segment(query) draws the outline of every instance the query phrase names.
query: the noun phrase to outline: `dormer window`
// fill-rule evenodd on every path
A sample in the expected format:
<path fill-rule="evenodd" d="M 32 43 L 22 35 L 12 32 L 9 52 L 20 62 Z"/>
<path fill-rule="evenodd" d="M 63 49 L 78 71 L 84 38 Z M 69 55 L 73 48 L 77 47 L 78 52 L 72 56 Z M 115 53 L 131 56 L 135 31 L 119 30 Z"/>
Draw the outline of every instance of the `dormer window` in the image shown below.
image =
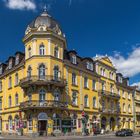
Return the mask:
<path fill-rule="evenodd" d="M 16 56 L 15 65 L 19 64 L 19 55 Z"/>
<path fill-rule="evenodd" d="M 76 55 L 72 55 L 71 57 L 71 61 L 73 64 L 77 64 Z"/>
<path fill-rule="evenodd" d="M 122 83 L 122 77 L 120 75 L 118 78 L 118 82 Z"/>
<path fill-rule="evenodd" d="M 12 60 L 10 60 L 9 63 L 9 69 L 13 68 L 12 67 Z"/>
<path fill-rule="evenodd" d="M 87 62 L 86 67 L 87 65 L 87 69 L 93 71 L 93 63 L 89 62 Z"/>

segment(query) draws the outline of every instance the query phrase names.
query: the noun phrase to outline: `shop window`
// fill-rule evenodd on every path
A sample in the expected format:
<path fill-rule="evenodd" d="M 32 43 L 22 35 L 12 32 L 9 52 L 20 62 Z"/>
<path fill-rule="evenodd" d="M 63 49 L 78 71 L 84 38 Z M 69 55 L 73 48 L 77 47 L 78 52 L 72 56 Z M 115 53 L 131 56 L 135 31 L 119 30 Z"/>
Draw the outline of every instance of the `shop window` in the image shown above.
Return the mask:
<path fill-rule="evenodd" d="M 33 127 L 33 119 L 31 113 L 28 118 L 28 130 L 31 131 L 32 131 Z"/>

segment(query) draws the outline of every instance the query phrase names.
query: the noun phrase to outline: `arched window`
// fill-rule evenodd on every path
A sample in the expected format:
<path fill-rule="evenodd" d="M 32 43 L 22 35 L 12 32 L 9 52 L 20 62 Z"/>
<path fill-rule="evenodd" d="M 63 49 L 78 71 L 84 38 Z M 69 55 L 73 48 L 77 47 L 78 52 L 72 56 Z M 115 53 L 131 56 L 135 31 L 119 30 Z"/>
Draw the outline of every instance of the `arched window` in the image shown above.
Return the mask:
<path fill-rule="evenodd" d="M 32 70 L 31 66 L 28 67 L 27 76 L 29 78 L 31 78 L 32 72 L 31 74 Z"/>
<path fill-rule="evenodd" d="M 9 132 L 10 131 L 12 131 L 13 124 L 12 123 L 12 116 L 9 116 L 8 123 Z"/>
<path fill-rule="evenodd" d="M 60 94 L 59 90 L 55 90 L 54 93 L 54 99 L 55 101 L 59 101 L 60 99 Z"/>
<path fill-rule="evenodd" d="M 85 107 L 88 107 L 89 106 L 88 99 L 88 95 L 85 95 L 84 99 L 84 103 Z"/>
<path fill-rule="evenodd" d="M 15 76 L 15 85 L 18 85 L 19 81 L 18 77 L 18 73 L 16 73 Z"/>
<path fill-rule="evenodd" d="M 45 47 L 42 43 L 39 48 L 39 54 L 41 55 L 45 55 Z"/>
<path fill-rule="evenodd" d="M 16 92 L 15 99 L 15 105 L 18 105 L 18 94 Z"/>
<path fill-rule="evenodd" d="M 96 102 L 96 97 L 93 97 L 93 107 L 96 108 L 97 107 Z"/>
<path fill-rule="evenodd" d="M 45 101 L 45 97 L 46 91 L 43 89 L 42 88 L 39 92 L 39 100 L 40 102 L 44 102 Z"/>
<path fill-rule="evenodd" d="M 28 50 L 28 57 L 30 58 L 32 56 L 31 47 L 29 47 Z"/>
<path fill-rule="evenodd" d="M 33 127 L 33 121 L 31 113 L 28 118 L 28 127 L 29 131 L 32 131 Z"/>
<path fill-rule="evenodd" d="M 10 75 L 9 80 L 9 88 L 13 87 L 12 86 L 12 77 Z"/>
<path fill-rule="evenodd" d="M 19 127 L 19 118 L 17 114 L 15 117 L 15 129 L 17 130 Z"/>
<path fill-rule="evenodd" d="M 57 58 L 59 58 L 59 50 L 57 46 L 56 46 L 54 50 L 54 56 Z"/>
<path fill-rule="evenodd" d="M 10 95 L 9 97 L 9 107 L 13 106 L 12 105 L 12 100 Z"/>
<path fill-rule="evenodd" d="M 59 68 L 60 67 L 56 66 L 54 68 L 54 80 L 57 81 L 59 80 Z"/>
<path fill-rule="evenodd" d="M 39 79 L 45 79 L 45 65 L 43 64 L 42 63 L 39 67 Z"/>

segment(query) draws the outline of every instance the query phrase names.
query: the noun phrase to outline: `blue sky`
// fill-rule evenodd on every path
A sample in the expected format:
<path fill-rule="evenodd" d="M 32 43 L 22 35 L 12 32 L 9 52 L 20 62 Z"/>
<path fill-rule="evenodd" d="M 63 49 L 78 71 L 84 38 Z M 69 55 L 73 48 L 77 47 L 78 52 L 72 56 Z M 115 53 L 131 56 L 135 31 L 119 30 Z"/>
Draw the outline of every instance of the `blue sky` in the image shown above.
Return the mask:
<path fill-rule="evenodd" d="M 14 54 L 17 51 L 24 51 L 24 46 L 22 40 L 26 28 L 29 23 L 37 16 L 41 13 L 43 6 L 46 2 L 49 14 L 55 18 L 59 23 L 63 31 L 66 35 L 68 45 L 68 49 L 74 49 L 82 56 L 87 56 L 92 57 L 97 54 L 102 55 L 108 54 L 111 58 L 118 69 L 126 76 L 131 76 L 131 83 L 139 82 L 140 76 L 140 48 L 138 44 L 140 43 L 140 0 L 25 0 L 20 6 L 20 2 L 23 2 L 23 0 L 2 0 L 0 2 L 0 49 L 1 47 L 0 56 L 0 61 L 5 62 L 9 56 Z M 18 1 L 18 5 L 16 2 Z"/>

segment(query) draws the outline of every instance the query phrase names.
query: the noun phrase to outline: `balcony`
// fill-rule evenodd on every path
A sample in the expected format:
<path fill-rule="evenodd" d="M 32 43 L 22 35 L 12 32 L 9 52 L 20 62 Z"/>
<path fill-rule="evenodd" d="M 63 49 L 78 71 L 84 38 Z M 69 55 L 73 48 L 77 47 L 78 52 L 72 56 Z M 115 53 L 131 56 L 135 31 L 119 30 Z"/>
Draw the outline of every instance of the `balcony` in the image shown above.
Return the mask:
<path fill-rule="evenodd" d="M 111 109 L 99 108 L 99 111 L 103 114 L 114 114 L 118 115 L 120 113 L 120 109 Z"/>
<path fill-rule="evenodd" d="M 57 108 L 62 109 L 66 109 L 68 106 L 66 102 L 62 102 L 58 101 L 50 100 L 41 101 L 37 100 L 32 100 L 30 101 L 26 101 L 21 103 L 20 105 L 20 109 L 23 110 L 34 109 L 51 108 L 49 109 L 54 108 L 52 109 Z"/>
<path fill-rule="evenodd" d="M 120 95 L 116 94 L 117 93 L 112 93 L 108 91 L 102 90 L 99 91 L 99 96 L 106 97 L 114 99 L 120 99 Z"/>
<path fill-rule="evenodd" d="M 21 79 L 19 84 L 22 88 L 26 88 L 33 85 L 39 85 L 37 86 L 42 85 L 55 85 L 61 87 L 67 86 L 66 85 L 66 80 L 62 78 L 57 78 L 53 76 L 47 75 L 49 76 L 40 76 L 42 77 L 38 76 L 34 76 L 26 77 L 22 79 Z"/>

